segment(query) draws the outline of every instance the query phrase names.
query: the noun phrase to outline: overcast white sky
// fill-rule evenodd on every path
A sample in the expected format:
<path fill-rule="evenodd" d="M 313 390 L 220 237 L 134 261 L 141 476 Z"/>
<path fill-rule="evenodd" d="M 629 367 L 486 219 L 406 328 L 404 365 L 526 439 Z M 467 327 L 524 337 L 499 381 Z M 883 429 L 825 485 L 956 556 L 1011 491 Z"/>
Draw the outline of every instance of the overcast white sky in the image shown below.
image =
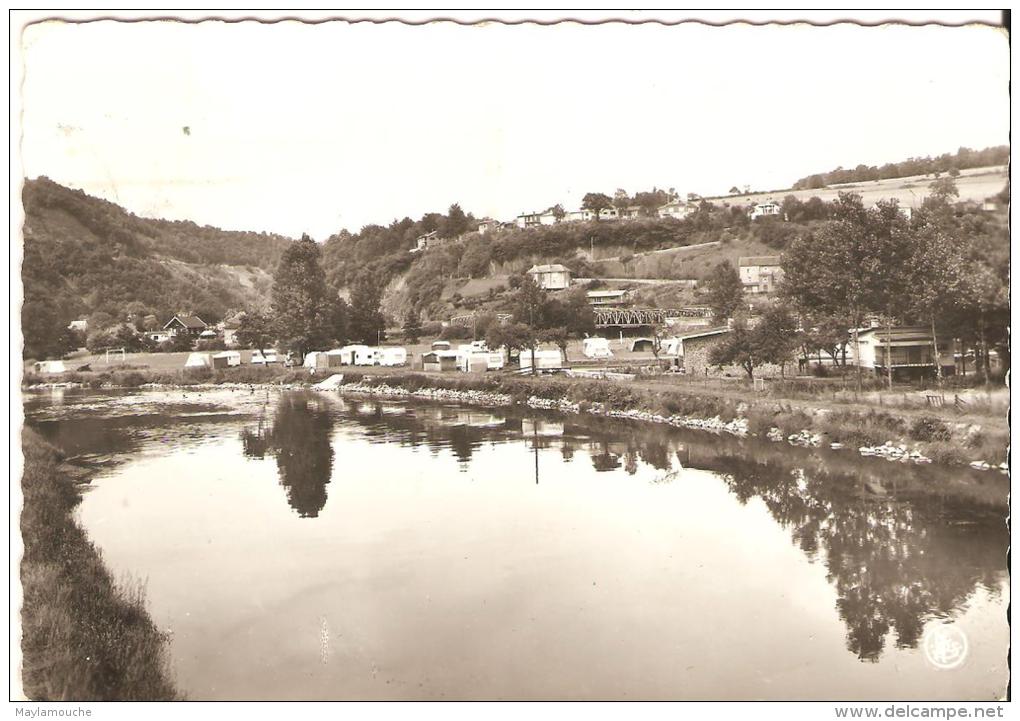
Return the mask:
<path fill-rule="evenodd" d="M 810 172 L 1009 143 L 1008 44 L 1002 32 L 988 27 L 731 26 L 720 28 L 698 25 L 504 26 L 324 24 L 103 23 L 30 25 L 24 32 L 23 160 L 26 177 L 44 176 L 118 203 L 139 214 L 195 221 L 230 229 L 267 230 L 295 236 L 305 231 L 320 240 L 339 230 L 442 210 L 458 201 L 466 211 L 506 219 L 559 202 L 571 210 L 587 191 L 642 190 L 655 186 L 705 194 L 724 192 L 734 184 L 765 190 L 783 188 Z"/>

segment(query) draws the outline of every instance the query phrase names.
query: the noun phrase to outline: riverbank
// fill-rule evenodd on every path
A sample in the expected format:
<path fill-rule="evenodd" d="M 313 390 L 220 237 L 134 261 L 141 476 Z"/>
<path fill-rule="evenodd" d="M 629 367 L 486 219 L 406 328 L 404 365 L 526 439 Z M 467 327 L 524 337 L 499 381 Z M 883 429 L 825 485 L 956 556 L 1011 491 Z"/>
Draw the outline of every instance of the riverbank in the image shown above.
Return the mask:
<path fill-rule="evenodd" d="M 976 424 L 951 423 L 934 416 L 908 416 L 876 409 L 863 412 L 839 408 L 795 408 L 781 401 L 753 399 L 741 400 L 685 393 L 676 389 L 648 389 L 610 381 L 499 375 L 480 378 L 448 378 L 413 373 L 375 377 L 369 374 L 347 373 L 338 392 L 390 396 L 403 396 L 491 405 L 523 404 L 533 407 L 640 420 L 696 429 L 758 436 L 777 442 L 852 451 L 862 455 L 882 457 L 892 461 L 954 465 L 970 464 L 974 468 L 1006 470 L 1005 457 L 1009 431 L 987 430 Z"/>
<path fill-rule="evenodd" d="M 991 416 L 953 417 L 951 407 L 926 411 L 877 405 L 833 403 L 821 398 L 810 400 L 736 393 L 729 389 L 717 392 L 712 389 L 623 381 L 488 373 L 454 374 L 424 373 L 401 369 L 373 369 L 369 372 L 344 368 L 344 391 L 387 395 L 410 394 L 417 397 L 493 405 L 519 403 L 574 412 L 587 412 L 671 424 L 685 427 L 757 435 L 773 441 L 809 446 L 825 446 L 898 461 L 972 466 L 976 468 L 1004 470 L 1009 434 L 1005 419 Z M 217 387 L 222 388 L 303 388 L 323 379 L 328 373 L 310 376 L 306 369 L 251 367 L 167 371 L 125 370 L 96 374 L 74 373 L 52 380 L 37 376 L 25 377 L 26 389 L 58 387 L 113 388 Z"/>
<path fill-rule="evenodd" d="M 20 569 L 23 593 L 22 619 L 22 684 L 26 698 L 42 701 L 141 700 L 173 700 L 181 698 L 170 677 L 166 653 L 167 636 L 158 630 L 146 611 L 143 587 L 115 584 L 100 555 L 72 515 L 81 497 L 76 484 L 83 481 L 75 468 L 62 463 L 58 451 L 29 429 L 23 433 L 24 470 L 22 484 L 24 499 L 20 522 L 25 549 Z"/>

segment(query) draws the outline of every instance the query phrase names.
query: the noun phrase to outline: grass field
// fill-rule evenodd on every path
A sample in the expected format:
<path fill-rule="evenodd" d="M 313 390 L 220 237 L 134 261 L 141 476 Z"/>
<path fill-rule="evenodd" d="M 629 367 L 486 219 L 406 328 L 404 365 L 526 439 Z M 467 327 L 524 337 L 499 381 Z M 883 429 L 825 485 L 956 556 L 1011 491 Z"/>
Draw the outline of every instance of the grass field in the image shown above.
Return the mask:
<path fill-rule="evenodd" d="M 866 207 L 882 199 L 896 198 L 902 207 L 917 207 L 929 193 L 929 186 L 935 179 L 927 175 L 906 177 L 858 183 L 834 185 L 826 188 L 810 190 L 780 190 L 740 195 L 707 198 L 716 203 L 728 203 L 732 205 L 746 205 L 772 200 L 779 202 L 790 194 L 801 200 L 806 200 L 815 196 L 826 202 L 837 199 L 839 192 L 851 192 L 860 194 Z M 955 181 L 960 194 L 959 200 L 981 201 L 1000 192 L 1007 183 L 1008 177 L 1005 166 L 965 169 Z"/>

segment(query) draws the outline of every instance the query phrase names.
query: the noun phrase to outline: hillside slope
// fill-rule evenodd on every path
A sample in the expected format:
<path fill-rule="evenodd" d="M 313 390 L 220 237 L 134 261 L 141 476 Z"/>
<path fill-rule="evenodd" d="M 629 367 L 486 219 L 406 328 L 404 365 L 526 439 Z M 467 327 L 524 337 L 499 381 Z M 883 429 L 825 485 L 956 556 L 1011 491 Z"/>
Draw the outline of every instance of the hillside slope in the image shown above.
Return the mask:
<path fill-rule="evenodd" d="M 184 309 L 211 321 L 258 301 L 270 287 L 272 269 L 291 240 L 270 234 L 224 231 L 191 223 L 139 218 L 116 205 L 64 187 L 45 178 L 27 181 L 23 191 L 25 214 L 22 277 L 24 288 L 23 325 L 27 354 L 41 355 L 72 319 L 102 312 L 121 319 L 127 314 L 155 314 L 161 321 Z"/>

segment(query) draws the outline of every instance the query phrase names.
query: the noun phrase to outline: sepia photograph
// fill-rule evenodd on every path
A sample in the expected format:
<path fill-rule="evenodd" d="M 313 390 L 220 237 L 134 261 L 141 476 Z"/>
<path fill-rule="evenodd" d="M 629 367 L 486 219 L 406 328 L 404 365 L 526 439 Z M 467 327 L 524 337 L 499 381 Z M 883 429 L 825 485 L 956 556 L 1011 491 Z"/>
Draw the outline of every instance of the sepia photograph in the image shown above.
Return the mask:
<path fill-rule="evenodd" d="M 112 709 L 102 701 L 735 702 L 824 702 L 813 718 L 880 717 L 1002 717 L 1010 699 L 1010 11 L 943 17 L 906 10 L 870 23 L 836 15 L 690 12 L 373 12 L 323 14 L 19 13 L 11 14 L 11 699 L 19 715 Z"/>

